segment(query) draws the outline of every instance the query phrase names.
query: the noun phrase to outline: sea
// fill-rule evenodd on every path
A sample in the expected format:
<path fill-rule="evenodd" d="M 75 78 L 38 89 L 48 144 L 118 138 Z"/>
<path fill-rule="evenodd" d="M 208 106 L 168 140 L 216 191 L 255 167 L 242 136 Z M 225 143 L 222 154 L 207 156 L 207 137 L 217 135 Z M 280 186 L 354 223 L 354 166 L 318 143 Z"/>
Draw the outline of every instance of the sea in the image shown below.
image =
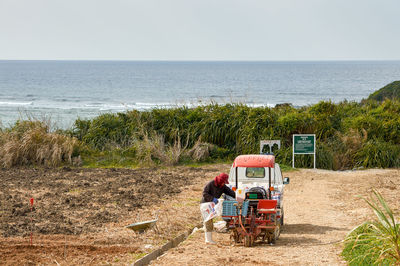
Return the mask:
<path fill-rule="evenodd" d="M 311 105 L 323 100 L 329 100 L 336 103 L 343 101 L 360 101 L 376 90 L 395 80 L 400 80 L 400 61 L 283 61 L 275 62 L 193 61 L 14 61 L 0 60 L 0 119 L 2 127 L 9 127 L 19 119 L 46 119 L 61 128 L 70 128 L 77 118 L 89 119 L 104 113 L 113 113 L 136 109 L 142 111 L 157 108 L 171 108 L 183 106 L 192 107 L 212 103 L 224 104 L 229 103 L 240 103 L 252 106 L 265 106 L 272 107 L 277 104 L 290 103 L 296 106 Z"/>

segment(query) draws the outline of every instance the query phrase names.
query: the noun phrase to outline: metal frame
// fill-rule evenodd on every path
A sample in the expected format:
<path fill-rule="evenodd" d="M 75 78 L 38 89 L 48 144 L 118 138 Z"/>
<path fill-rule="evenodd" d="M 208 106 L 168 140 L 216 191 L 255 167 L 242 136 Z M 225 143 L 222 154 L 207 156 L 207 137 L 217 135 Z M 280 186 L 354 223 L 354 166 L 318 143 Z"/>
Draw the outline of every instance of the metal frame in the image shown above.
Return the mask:
<path fill-rule="evenodd" d="M 271 176 L 272 172 L 271 167 L 267 167 L 268 169 L 269 178 L 268 179 L 269 184 L 268 185 L 268 199 L 272 200 L 271 191 L 272 180 Z M 236 165 L 235 170 L 235 186 L 237 190 L 238 188 L 238 168 Z"/>
<path fill-rule="evenodd" d="M 270 152 L 272 152 L 272 146 L 275 144 L 277 144 L 278 148 L 279 151 L 281 147 L 281 141 L 279 140 L 261 140 L 260 143 L 260 154 L 262 154 L 262 152 L 264 145 L 269 145 L 270 149 Z"/>

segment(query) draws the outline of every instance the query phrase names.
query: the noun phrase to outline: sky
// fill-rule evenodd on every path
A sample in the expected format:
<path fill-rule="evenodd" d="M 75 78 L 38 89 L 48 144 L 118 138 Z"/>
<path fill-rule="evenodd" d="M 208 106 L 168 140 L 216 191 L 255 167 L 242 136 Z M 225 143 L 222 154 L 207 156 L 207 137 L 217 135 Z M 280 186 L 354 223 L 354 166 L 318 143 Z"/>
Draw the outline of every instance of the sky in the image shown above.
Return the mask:
<path fill-rule="evenodd" d="M 228 60 L 259 61 L 334 60 L 400 60 L 400 20 L 398 16 L 400 5 L 400 0 L 0 0 L 0 59 L 37 60 Z"/>

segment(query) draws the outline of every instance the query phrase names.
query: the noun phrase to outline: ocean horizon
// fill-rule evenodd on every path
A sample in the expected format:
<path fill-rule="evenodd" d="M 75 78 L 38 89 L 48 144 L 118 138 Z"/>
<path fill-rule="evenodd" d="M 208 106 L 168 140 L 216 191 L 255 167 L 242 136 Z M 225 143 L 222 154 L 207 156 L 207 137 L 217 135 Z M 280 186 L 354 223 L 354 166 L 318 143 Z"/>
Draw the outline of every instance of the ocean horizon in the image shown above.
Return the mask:
<path fill-rule="evenodd" d="M 192 107 L 213 102 L 221 104 L 232 103 L 241 103 L 253 106 L 267 106 L 272 107 L 277 104 L 288 103 L 298 106 L 314 104 L 322 100 L 329 100 L 336 103 L 342 101 L 360 101 L 371 93 L 391 82 L 400 79 L 400 60 L 388 61 L 132 61 L 70 60 L 0 60 L 0 118 L 3 126 L 9 126 L 19 119 L 30 117 L 50 119 L 62 128 L 69 128 L 77 118 L 92 118 L 106 112 L 123 112 L 129 110 L 149 110 L 153 108 L 170 108 L 183 106 Z"/>

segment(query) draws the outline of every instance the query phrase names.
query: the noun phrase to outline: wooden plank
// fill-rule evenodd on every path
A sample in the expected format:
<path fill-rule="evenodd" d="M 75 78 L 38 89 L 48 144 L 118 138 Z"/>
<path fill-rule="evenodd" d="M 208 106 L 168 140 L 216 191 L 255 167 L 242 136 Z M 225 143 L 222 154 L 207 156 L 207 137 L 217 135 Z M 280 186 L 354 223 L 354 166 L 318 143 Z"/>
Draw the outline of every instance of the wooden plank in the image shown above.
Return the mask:
<path fill-rule="evenodd" d="M 176 237 L 156 250 L 150 253 L 138 260 L 132 265 L 137 266 L 143 266 L 147 265 L 153 260 L 157 258 L 170 249 L 175 247 L 179 245 L 182 242 L 187 239 L 187 238 L 192 232 L 194 228 L 192 228 L 192 229 Z M 202 223 L 196 227 L 198 228 L 202 227 Z"/>

